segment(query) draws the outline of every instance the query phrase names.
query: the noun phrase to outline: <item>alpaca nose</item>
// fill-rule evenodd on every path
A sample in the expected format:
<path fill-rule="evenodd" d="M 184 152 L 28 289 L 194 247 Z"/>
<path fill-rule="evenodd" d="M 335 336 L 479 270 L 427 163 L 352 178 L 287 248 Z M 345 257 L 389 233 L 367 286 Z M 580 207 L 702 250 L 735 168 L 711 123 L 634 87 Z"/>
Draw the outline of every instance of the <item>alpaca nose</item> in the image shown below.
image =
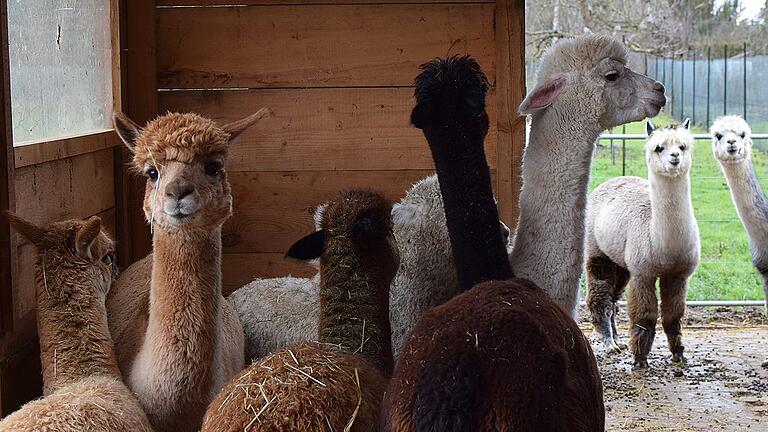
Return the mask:
<path fill-rule="evenodd" d="M 654 90 L 664 92 L 665 88 L 663 84 L 661 82 L 657 81 L 655 83 L 654 81 L 653 88 Z"/>
<path fill-rule="evenodd" d="M 172 198 L 176 200 L 181 200 L 187 196 L 194 192 L 194 187 L 191 183 L 183 182 L 178 182 L 167 186 L 166 191 L 166 196 Z"/>
<path fill-rule="evenodd" d="M 731 145 L 735 144 L 736 140 L 734 139 L 730 139 L 726 142 Z"/>

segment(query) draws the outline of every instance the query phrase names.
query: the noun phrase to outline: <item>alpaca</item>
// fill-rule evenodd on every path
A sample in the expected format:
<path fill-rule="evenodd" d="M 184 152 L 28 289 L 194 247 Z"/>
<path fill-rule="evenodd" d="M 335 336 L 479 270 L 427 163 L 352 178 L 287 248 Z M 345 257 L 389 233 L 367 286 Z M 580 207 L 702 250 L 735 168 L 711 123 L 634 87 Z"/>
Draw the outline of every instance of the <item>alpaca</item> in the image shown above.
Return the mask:
<path fill-rule="evenodd" d="M 320 229 L 300 240 L 291 247 L 287 255 L 299 259 L 320 259 L 320 307 L 319 330 L 320 342 L 303 342 L 279 351 L 255 362 L 228 383 L 211 404 L 205 416 L 202 431 L 313 431 L 318 430 L 371 431 L 377 426 L 380 403 L 392 365 L 388 309 L 389 287 L 398 266 L 399 257 L 392 230 L 391 205 L 380 193 L 367 189 L 352 189 L 341 193 L 323 208 Z"/>
<path fill-rule="evenodd" d="M 113 342 L 108 329 L 105 300 L 115 273 L 113 243 L 101 228 L 101 221 L 97 216 L 84 221 L 76 220 L 54 223 L 44 230 L 10 213 L 5 213 L 11 225 L 40 251 L 36 265 L 37 319 L 45 397 L 28 403 L 18 411 L 0 421 L 0 431 L 97 431 L 102 432 L 121 431 L 130 432 L 151 430 L 149 422 L 136 398 L 123 383 L 115 355 Z"/>
<path fill-rule="evenodd" d="M 396 359 L 407 336 L 423 312 L 453 297 L 458 291 L 458 282 L 454 268 L 442 200 L 436 174 L 419 181 L 412 186 L 401 201 L 393 206 L 393 228 L 401 259 L 400 266 L 390 289 L 390 316 L 393 354 Z M 246 361 L 260 358 L 287 346 L 303 341 L 314 341 L 318 339 L 319 297 L 319 274 L 311 278 L 285 277 L 255 280 L 231 294 L 229 298 L 237 312 L 244 329 Z M 502 237 L 506 244 L 510 236 L 509 228 L 500 221 Z M 317 225 L 317 214 L 322 214 L 322 205 L 315 217 Z"/>
<path fill-rule="evenodd" d="M 115 130 L 133 154 L 133 168 L 142 171 L 147 177 L 143 210 L 153 230 L 153 253 L 122 272 L 107 300 L 110 329 L 114 338 L 119 365 L 129 387 L 138 397 L 154 428 L 160 431 L 198 431 L 207 405 L 226 381 L 244 366 L 243 331 L 236 314 L 221 293 L 221 227 L 232 211 L 232 198 L 224 164 L 230 143 L 246 129 L 268 115 L 268 110 L 263 109 L 255 114 L 222 127 L 198 115 L 171 113 L 158 117 L 141 128 L 121 113 L 114 114 Z"/>
<path fill-rule="evenodd" d="M 712 150 L 721 167 L 731 192 L 731 196 L 738 214 L 747 233 L 752 254 L 752 262 L 762 277 L 764 282 L 763 286 L 766 297 L 766 308 L 768 312 L 768 201 L 760 185 L 751 160 L 752 147 L 751 128 L 740 116 L 731 115 L 720 117 L 715 121 L 710 129 L 712 137 Z"/>
<path fill-rule="evenodd" d="M 525 280 L 514 278 L 499 230 L 497 210 L 491 193 L 490 173 L 485 157 L 483 143 L 488 127 L 485 99 L 488 83 L 478 64 L 469 57 L 454 57 L 425 64 L 416 80 L 416 104 L 411 117 L 412 123 L 422 130 L 429 144 L 437 170 L 456 269 L 462 293 L 445 303 L 426 312 L 418 322 L 405 345 L 384 399 L 382 426 L 385 431 L 412 431 L 569 430 L 600 431 L 604 429 L 604 411 L 599 373 L 589 345 L 574 321 L 539 288 Z"/>
<path fill-rule="evenodd" d="M 656 115 L 665 102 L 663 85 L 631 70 L 626 64 L 627 56 L 626 47 L 621 43 L 603 36 L 585 36 L 553 46 L 538 71 L 537 88 L 541 91 L 530 94 L 546 96 L 542 103 L 552 103 L 547 109 L 532 110 L 528 98 L 521 106 L 522 114 L 531 114 L 530 139 L 524 153 L 522 165 L 522 187 L 519 197 L 520 213 L 510 263 L 518 277 L 529 279 L 549 293 L 555 302 L 577 318 L 579 280 L 583 266 L 585 210 L 593 151 L 601 132 L 609 128 Z"/>
<path fill-rule="evenodd" d="M 655 288 L 657 277 L 660 285 L 662 325 L 668 340 L 673 362 L 685 362 L 680 323 L 685 311 L 685 296 L 689 277 L 697 267 L 700 255 L 699 233 L 690 196 L 690 174 L 693 140 L 687 119 L 682 125 L 657 129 L 648 121 L 645 151 L 649 180 L 636 177 L 618 177 L 607 181 L 596 188 L 589 197 L 587 224 L 586 270 L 588 291 L 587 302 L 596 332 L 610 351 L 621 350 L 615 323 L 616 303 L 625 287 L 629 283 L 628 308 L 630 323 L 630 345 L 636 367 L 648 367 L 647 358 L 654 339 L 658 310 Z"/>

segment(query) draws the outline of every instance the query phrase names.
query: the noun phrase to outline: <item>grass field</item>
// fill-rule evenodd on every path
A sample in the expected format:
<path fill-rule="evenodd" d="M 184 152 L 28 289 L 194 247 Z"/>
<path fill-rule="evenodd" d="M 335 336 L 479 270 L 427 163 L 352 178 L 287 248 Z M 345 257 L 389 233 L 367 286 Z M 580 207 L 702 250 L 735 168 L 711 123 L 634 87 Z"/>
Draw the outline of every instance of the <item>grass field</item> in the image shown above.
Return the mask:
<path fill-rule="evenodd" d="M 693 208 L 700 228 L 702 256 L 700 265 L 691 280 L 688 295 L 688 300 L 763 300 L 762 279 L 752 265 L 748 239 L 731 200 L 728 186 L 718 164 L 713 157 L 710 140 L 697 140 L 694 151 L 691 175 Z M 610 178 L 622 175 L 622 141 L 614 141 L 614 161 L 612 161 L 610 142 L 603 139 L 598 147 L 593 163 L 590 190 Z M 644 142 L 640 140 L 627 140 L 625 145 L 626 151 L 625 174 L 648 178 L 643 148 Z M 754 149 L 753 162 L 764 189 L 768 191 L 768 154 Z M 639 122 L 626 125 L 626 133 L 645 133 L 645 122 Z M 667 125 L 672 119 L 662 112 L 653 122 L 658 126 Z M 692 131 L 696 133 L 707 133 L 703 128 L 693 127 Z M 615 128 L 613 133 L 622 133 L 622 128 Z"/>

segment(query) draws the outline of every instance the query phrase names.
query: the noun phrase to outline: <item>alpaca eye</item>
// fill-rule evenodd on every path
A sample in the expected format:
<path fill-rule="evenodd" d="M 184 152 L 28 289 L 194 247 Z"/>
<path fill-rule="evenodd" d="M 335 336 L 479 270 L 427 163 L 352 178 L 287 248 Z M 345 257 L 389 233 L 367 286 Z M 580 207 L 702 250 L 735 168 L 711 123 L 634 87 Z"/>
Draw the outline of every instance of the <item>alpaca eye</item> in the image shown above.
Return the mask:
<path fill-rule="evenodd" d="M 220 174 L 222 169 L 222 165 L 218 162 L 209 162 L 205 167 L 205 173 L 210 176 L 216 176 Z"/>
<path fill-rule="evenodd" d="M 745 137 L 745 132 L 741 132 L 740 135 L 740 136 L 743 140 Z"/>
<path fill-rule="evenodd" d="M 149 177 L 152 182 L 156 182 L 159 177 L 159 173 L 156 168 L 152 167 L 150 167 L 145 170 L 145 174 Z"/>
<path fill-rule="evenodd" d="M 657 146 L 654 151 L 657 153 L 661 153 L 664 149 L 663 147 L 659 146 Z"/>
<path fill-rule="evenodd" d="M 109 266 L 111 266 L 114 261 L 115 261 L 114 256 L 115 255 L 111 252 L 104 255 L 101 260 L 103 263 Z"/>
<path fill-rule="evenodd" d="M 718 140 L 722 139 L 723 135 L 719 133 L 716 133 L 715 136 L 716 139 Z"/>
<path fill-rule="evenodd" d="M 607 73 L 606 72 L 605 79 L 609 81 L 616 81 L 619 77 L 619 73 L 615 71 L 611 71 Z"/>
<path fill-rule="evenodd" d="M 687 148 L 687 146 L 683 145 L 682 145 L 678 148 L 682 151 L 685 151 Z"/>

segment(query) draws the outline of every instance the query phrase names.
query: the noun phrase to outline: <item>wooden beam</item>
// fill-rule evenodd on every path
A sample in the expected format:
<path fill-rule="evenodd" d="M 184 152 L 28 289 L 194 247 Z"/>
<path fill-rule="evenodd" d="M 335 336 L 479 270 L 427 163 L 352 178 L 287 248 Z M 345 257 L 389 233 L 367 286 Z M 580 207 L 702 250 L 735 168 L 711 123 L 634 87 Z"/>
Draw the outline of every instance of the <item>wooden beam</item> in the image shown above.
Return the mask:
<path fill-rule="evenodd" d="M 497 195 L 500 217 L 510 227 L 516 227 L 518 212 L 518 197 L 521 185 L 520 170 L 524 145 L 524 118 L 517 114 L 517 108 L 525 96 L 525 38 L 524 31 L 525 15 L 524 0 L 498 0 L 496 4 L 495 17 L 496 39 L 496 94 L 497 132 Z"/>
<path fill-rule="evenodd" d="M 156 24 L 156 6 L 154 0 L 122 0 L 120 5 L 121 87 L 122 110 L 138 123 L 143 124 L 157 115 Z M 142 207 L 145 184 L 144 179 L 131 174 L 128 169 L 133 156 L 121 145 L 115 149 L 115 182 L 117 215 L 118 261 L 123 268 L 146 255 L 151 249 L 151 235 L 145 222 Z"/>
<path fill-rule="evenodd" d="M 10 78 L 9 65 L 7 4 L 5 0 L 0 0 L 0 137 L 1 141 L 0 146 L 0 209 L 14 209 L 13 171 L 14 165 L 12 161 L 13 145 L 9 82 Z M 13 319 L 11 242 L 9 227 L 5 221 L 0 221 L 0 336 L 12 329 Z"/>

